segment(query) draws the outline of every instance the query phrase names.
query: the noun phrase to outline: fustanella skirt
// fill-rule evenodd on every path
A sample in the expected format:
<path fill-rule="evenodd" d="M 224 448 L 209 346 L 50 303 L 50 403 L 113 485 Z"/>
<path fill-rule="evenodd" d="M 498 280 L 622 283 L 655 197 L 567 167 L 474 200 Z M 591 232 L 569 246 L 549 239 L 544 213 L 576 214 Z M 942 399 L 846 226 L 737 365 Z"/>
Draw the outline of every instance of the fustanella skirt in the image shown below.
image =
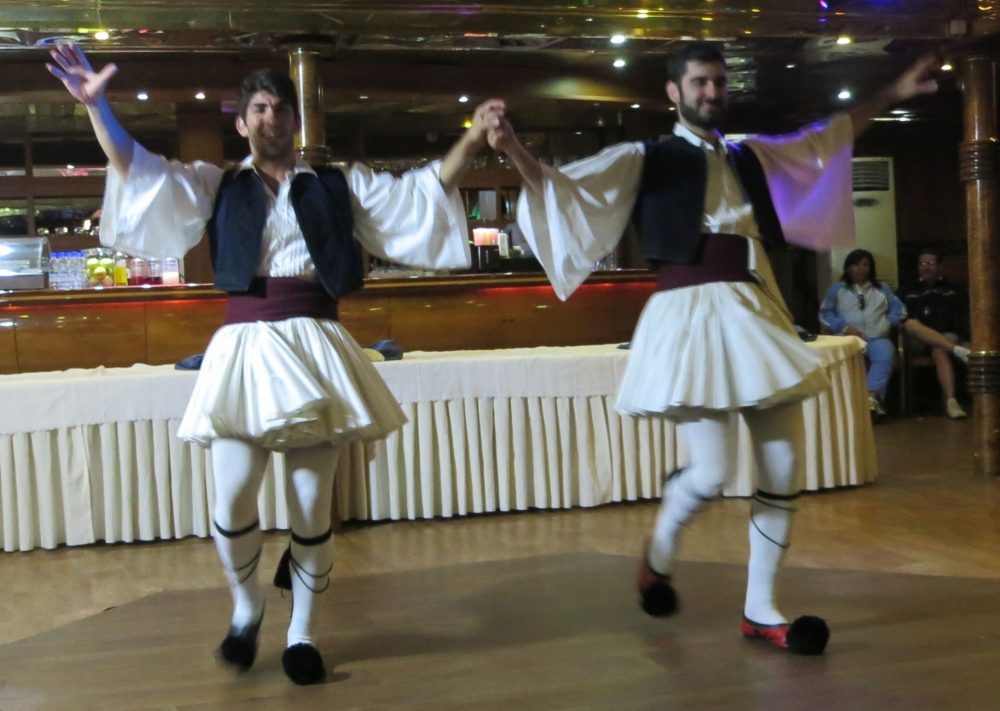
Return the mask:
<path fill-rule="evenodd" d="M 747 408 L 766 408 L 807 398 L 830 386 L 818 356 L 801 341 L 784 311 L 754 282 L 714 282 L 656 292 L 645 305 L 631 342 L 629 360 L 615 407 L 624 414 L 684 418 L 697 416 L 698 411 L 732 411 Z"/>

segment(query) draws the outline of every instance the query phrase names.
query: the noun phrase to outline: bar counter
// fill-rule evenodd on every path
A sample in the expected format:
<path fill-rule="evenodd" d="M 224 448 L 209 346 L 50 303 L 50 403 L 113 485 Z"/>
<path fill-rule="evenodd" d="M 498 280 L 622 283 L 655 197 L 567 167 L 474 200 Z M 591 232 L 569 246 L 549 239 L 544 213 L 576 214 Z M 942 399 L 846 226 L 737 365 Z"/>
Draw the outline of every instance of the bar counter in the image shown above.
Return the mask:
<path fill-rule="evenodd" d="M 655 288 L 654 276 L 643 269 L 593 274 L 568 302 L 559 302 L 542 274 L 482 274 L 367 280 L 363 289 L 340 301 L 340 319 L 362 345 L 390 337 L 408 351 L 584 345 L 628 340 L 644 303 Z M 128 287 L 63 291 L 0 292 L 0 373 L 38 372 L 70 368 L 125 367 L 138 363 L 167 364 L 203 351 L 223 319 L 226 295 L 209 285 L 190 284 L 177 286 Z"/>

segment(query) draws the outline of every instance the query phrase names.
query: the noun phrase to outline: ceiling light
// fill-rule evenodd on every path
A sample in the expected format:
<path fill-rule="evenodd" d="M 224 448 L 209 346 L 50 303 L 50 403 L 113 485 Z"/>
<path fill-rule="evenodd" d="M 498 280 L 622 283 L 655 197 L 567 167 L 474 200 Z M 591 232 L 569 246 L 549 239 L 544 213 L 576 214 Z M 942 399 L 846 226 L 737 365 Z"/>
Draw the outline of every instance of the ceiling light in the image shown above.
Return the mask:
<path fill-rule="evenodd" d="M 73 164 L 67 164 L 66 167 L 67 170 L 73 170 L 75 169 L 75 165 Z"/>
<path fill-rule="evenodd" d="M 149 94 L 145 91 L 140 91 L 137 95 L 137 99 L 140 101 L 145 101 L 149 99 Z"/>
<path fill-rule="evenodd" d="M 363 101 L 365 100 L 368 100 L 368 95 L 361 95 L 360 94 L 359 99 Z"/>
<path fill-rule="evenodd" d="M 796 63 L 789 63 L 787 64 L 786 65 L 786 69 L 792 69 L 796 67 L 797 66 Z"/>
<path fill-rule="evenodd" d="M 613 61 L 612 66 L 616 68 L 621 68 L 625 67 L 627 63 L 625 59 L 621 58 L 617 58 Z"/>
<path fill-rule="evenodd" d="M 940 66 L 941 71 L 952 71 L 953 69 L 953 65 L 949 62 L 945 62 Z"/>
<path fill-rule="evenodd" d="M 841 46 L 851 44 L 852 40 L 849 36 L 842 36 L 837 37 L 836 44 Z"/>
<path fill-rule="evenodd" d="M 614 45 L 620 45 L 626 43 L 626 37 L 621 34 L 615 34 L 610 37 L 610 43 Z"/>
<path fill-rule="evenodd" d="M 634 103 L 630 105 L 630 108 L 634 109 L 638 109 L 642 107 L 641 106 L 639 103 Z"/>
<path fill-rule="evenodd" d="M 851 99 L 852 95 L 851 91 L 847 89 L 843 89 L 838 93 L 837 97 L 839 100 L 844 101 Z"/>
<path fill-rule="evenodd" d="M 202 91 L 198 91 L 195 95 L 195 99 L 199 101 L 202 101 L 206 99 L 206 94 Z"/>
<path fill-rule="evenodd" d="M 909 110 L 905 109 L 894 109 L 890 111 L 890 113 L 896 115 L 904 115 L 909 114 Z"/>
<path fill-rule="evenodd" d="M 642 10 L 638 10 L 636 15 L 638 19 L 647 19 L 649 15 L 648 11 L 646 10 L 640 9 Z"/>
<path fill-rule="evenodd" d="M 472 127 L 473 123 L 471 119 L 465 119 L 462 124 L 463 128 L 468 129 Z"/>
<path fill-rule="evenodd" d="M 110 36 L 109 32 L 105 30 L 99 30 L 93 33 L 96 40 L 104 41 L 109 40 Z"/>
<path fill-rule="evenodd" d="M 459 103 L 466 103 L 470 100 L 468 96 L 463 94 L 458 99 Z"/>

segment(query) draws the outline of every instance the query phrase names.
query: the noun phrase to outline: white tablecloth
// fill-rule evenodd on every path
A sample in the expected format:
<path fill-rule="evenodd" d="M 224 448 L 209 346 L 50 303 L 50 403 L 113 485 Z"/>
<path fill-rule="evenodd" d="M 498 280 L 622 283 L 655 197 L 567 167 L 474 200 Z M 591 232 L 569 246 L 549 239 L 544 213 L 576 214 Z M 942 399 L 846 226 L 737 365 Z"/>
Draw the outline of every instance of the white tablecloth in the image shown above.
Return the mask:
<path fill-rule="evenodd" d="M 670 421 L 620 417 L 612 407 L 628 353 L 614 345 L 408 354 L 404 360 L 376 364 L 409 418 L 409 424 L 384 442 L 344 452 L 338 471 L 338 506 L 341 519 L 410 519 L 498 511 L 587 506 L 659 496 L 661 474 L 683 462 Z M 211 467 L 207 450 L 178 441 L 175 432 L 196 375 L 166 366 L 142 366 L 0 376 L 0 542 L 6 551 L 80 544 L 210 535 Z M 816 343 L 833 383 L 832 390 L 802 403 L 805 425 L 803 488 L 811 490 L 871 482 L 876 476 L 874 441 L 867 410 L 864 368 L 857 338 L 824 337 Z M 287 528 L 282 456 L 275 457 L 259 497 L 263 528 Z M 751 493 L 755 471 L 745 424 L 741 427 L 740 466 L 725 494 L 743 496 Z"/>

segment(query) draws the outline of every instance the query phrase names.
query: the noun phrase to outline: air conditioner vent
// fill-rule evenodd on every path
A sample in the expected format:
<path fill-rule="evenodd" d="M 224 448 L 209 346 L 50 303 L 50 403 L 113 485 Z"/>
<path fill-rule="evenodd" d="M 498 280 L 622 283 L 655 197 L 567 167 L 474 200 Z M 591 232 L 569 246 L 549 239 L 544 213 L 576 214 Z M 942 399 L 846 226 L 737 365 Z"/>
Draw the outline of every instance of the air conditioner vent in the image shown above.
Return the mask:
<path fill-rule="evenodd" d="M 890 187 L 890 162 L 886 160 L 855 160 L 852 164 L 852 191 L 888 191 Z"/>

